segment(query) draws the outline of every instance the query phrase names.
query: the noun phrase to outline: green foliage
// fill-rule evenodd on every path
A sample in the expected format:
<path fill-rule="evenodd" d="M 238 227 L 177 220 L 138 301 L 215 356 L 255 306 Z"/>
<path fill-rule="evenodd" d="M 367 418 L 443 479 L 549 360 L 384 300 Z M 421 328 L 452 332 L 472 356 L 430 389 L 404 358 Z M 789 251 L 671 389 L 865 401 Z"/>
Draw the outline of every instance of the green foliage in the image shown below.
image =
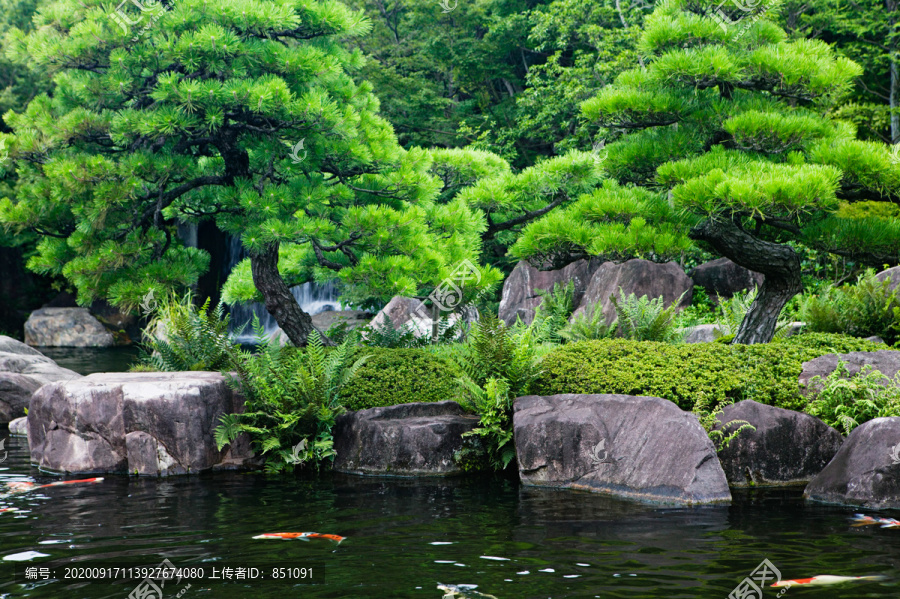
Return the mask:
<path fill-rule="evenodd" d="M 142 371 L 217 371 L 227 369 L 235 354 L 236 346 L 229 333 L 230 316 L 224 314 L 224 304 L 220 303 L 211 311 L 209 297 L 200 308 L 196 308 L 192 294 L 188 293 L 181 298 L 171 295 L 164 296 L 152 311 L 153 317 L 145 329 L 143 335 L 144 346 L 141 351 L 137 368 Z"/>
<path fill-rule="evenodd" d="M 478 442 L 477 447 L 483 448 L 485 467 L 492 470 L 499 471 L 505 470 L 515 458 L 515 449 L 512 443 L 513 436 L 512 423 L 512 401 L 509 383 L 504 379 L 489 378 L 483 385 L 479 385 L 467 377 L 461 377 L 458 381 L 463 391 L 459 398 L 460 403 L 466 408 L 480 415 L 479 426 L 464 434 L 463 437 L 476 437 Z M 464 464 L 470 469 L 477 469 L 477 462 L 470 457 Z"/>
<path fill-rule="evenodd" d="M 735 336 L 746 314 L 756 297 L 759 290 L 755 287 L 745 291 L 736 293 L 729 299 L 720 299 L 719 312 L 716 318 L 716 323 L 718 327 L 720 336 Z M 781 339 L 786 338 L 790 322 L 779 318 L 776 328 L 774 338 Z M 830 332 L 841 332 L 839 331 L 826 331 Z"/>
<path fill-rule="evenodd" d="M 699 422 L 715 445 L 717 451 L 721 451 L 743 432 L 755 430 L 755 427 L 745 420 L 732 420 L 725 423 L 721 423 L 724 407 L 733 403 L 733 400 L 726 400 L 711 406 L 709 397 L 703 396 L 693 406 L 692 411 L 697 417 Z"/>
<path fill-rule="evenodd" d="M 656 341 L 668 343 L 676 343 L 682 341 L 686 335 L 686 331 L 678 327 L 678 306 L 684 294 L 666 309 L 662 296 L 650 300 L 645 294 L 639 298 L 634 294 L 625 295 L 620 287 L 618 298 L 611 295 L 610 299 L 616 311 L 617 317 L 616 323 L 619 335 L 626 339 L 641 341 Z"/>
<path fill-rule="evenodd" d="M 879 281 L 874 270 L 869 269 L 859 276 L 855 285 L 846 284 L 839 287 L 829 287 L 817 295 L 810 296 L 802 303 L 801 316 L 811 331 L 820 332 L 839 332 L 859 337 L 880 336 L 889 346 L 900 339 L 900 292 L 896 289 L 891 291 L 891 280 Z"/>
<path fill-rule="evenodd" d="M 559 331 L 558 335 L 567 342 L 575 342 L 588 340 L 605 339 L 615 337 L 617 330 L 617 323 L 607 324 L 600 304 L 596 303 L 572 318 L 571 322 Z"/>
<path fill-rule="evenodd" d="M 370 356 L 367 361 L 358 371 L 356 377 L 342 389 L 340 401 L 349 411 L 414 402 L 429 402 L 455 399 L 458 394 L 456 380 L 461 374 L 459 367 L 451 361 L 439 357 L 422 349 L 412 348 L 406 349 L 358 348 L 357 353 Z"/>
<path fill-rule="evenodd" d="M 363 326 L 360 330 L 363 336 L 362 341 L 366 346 L 389 348 L 405 348 L 422 347 L 428 343 L 427 337 L 417 335 L 414 326 L 408 323 L 398 326 L 394 325 L 389 315 L 385 314 L 384 323 Z"/>
<path fill-rule="evenodd" d="M 683 344 L 675 345 L 656 342 L 643 342 L 621 339 L 588 341 L 562 346 L 545 356 L 541 364 L 541 373 L 533 388 L 533 393 L 543 395 L 566 393 L 617 393 L 660 397 L 675 402 L 683 409 L 691 410 L 699 401 L 701 406 L 722 406 L 724 402 L 748 399 L 789 409 L 802 409 L 805 402 L 799 391 L 798 379 L 804 361 L 830 353 L 845 353 L 851 351 L 871 351 L 885 347 L 865 341 L 840 335 L 808 334 L 760 345 L 729 345 L 718 343 Z"/>
<path fill-rule="evenodd" d="M 813 378 L 808 385 L 815 398 L 804 408 L 809 414 L 819 417 L 828 425 L 840 429 L 848 435 L 858 426 L 871 419 L 890 416 L 900 416 L 900 373 L 892 380 L 880 372 L 873 370 L 871 365 L 866 365 L 856 374 L 851 376 L 845 362 L 841 361 L 835 370 L 824 379 L 819 376 Z"/>
<path fill-rule="evenodd" d="M 542 297 L 541 303 L 535 308 L 535 312 L 530 329 L 538 342 L 545 342 L 556 343 L 562 341 L 561 331 L 568 326 L 568 320 L 574 310 L 573 300 L 574 296 L 574 282 L 570 281 L 564 285 L 556 283 L 551 290 L 536 290 L 537 294 Z"/>
<path fill-rule="evenodd" d="M 239 351 L 232 364 L 238 376 L 229 378 L 229 384 L 246 398 L 243 413 L 224 415 L 215 432 L 216 441 L 220 449 L 243 433 L 249 434 L 254 449 L 266 457 L 266 469 L 270 472 L 292 471 L 298 465 L 309 463 L 317 466 L 335 456 L 331 431 L 336 417 L 344 410 L 338 399 L 341 392 L 367 360 L 365 355 L 353 361 L 355 339 L 348 339 L 334 350 L 326 351 L 319 336 L 313 334 L 305 350 L 280 345 L 279 341 L 267 338 L 257 318 L 254 323 L 257 345 L 257 354 Z"/>

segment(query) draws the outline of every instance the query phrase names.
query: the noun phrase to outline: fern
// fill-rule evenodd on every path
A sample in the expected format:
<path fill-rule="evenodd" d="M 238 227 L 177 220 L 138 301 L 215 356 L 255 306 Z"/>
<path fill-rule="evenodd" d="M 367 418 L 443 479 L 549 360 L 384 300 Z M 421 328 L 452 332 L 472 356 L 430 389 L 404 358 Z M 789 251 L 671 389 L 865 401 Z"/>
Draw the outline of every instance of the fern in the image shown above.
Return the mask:
<path fill-rule="evenodd" d="M 721 301 L 716 321 L 718 329 L 717 337 L 730 336 L 735 336 L 748 311 L 755 300 L 759 290 L 755 287 L 744 292 L 739 292 L 727 300 Z M 787 337 L 790 323 L 785 320 L 779 319 L 776 325 L 774 339 L 782 339 Z"/>
<path fill-rule="evenodd" d="M 565 285 L 555 284 L 551 290 L 535 290 L 542 298 L 541 303 L 537 306 L 532 324 L 532 332 L 538 342 L 551 342 L 558 343 L 563 340 L 559 333 L 568 326 L 568 320 L 574 310 L 573 298 L 574 294 L 574 282 L 570 281 Z"/>
<path fill-rule="evenodd" d="M 666 309 L 662 297 L 650 299 L 645 295 L 639 298 L 634 294 L 625 295 L 620 287 L 619 298 L 609 296 L 617 313 L 617 324 L 619 335 L 624 338 L 640 341 L 656 341 L 670 343 L 676 343 L 683 340 L 688 331 L 678 329 L 678 305 L 683 295 Z"/>
<path fill-rule="evenodd" d="M 862 423 L 875 418 L 887 416 L 900 416 L 900 373 L 892 380 L 881 372 L 873 370 L 871 365 L 865 365 L 857 375 L 851 376 L 845 362 L 841 361 L 835 370 L 825 378 L 815 377 L 810 381 L 809 386 L 815 394 L 815 398 L 805 408 L 806 412 L 823 420 L 827 425 L 842 429 L 847 435 Z"/>
<path fill-rule="evenodd" d="M 361 357 L 351 364 L 351 358 L 358 339 L 356 333 L 351 333 L 341 345 L 327 352 L 319 335 L 311 335 L 306 349 L 282 347 L 278 341 L 268 338 L 259 320 L 255 317 L 253 326 L 257 343 L 257 354 L 238 350 L 232 364 L 237 376 L 229 377 L 229 384 L 245 397 L 245 413 L 222 416 L 216 431 L 216 441 L 220 448 L 233 441 L 242 433 L 247 433 L 256 449 L 266 457 L 266 469 L 270 472 L 289 471 L 302 464 L 311 463 L 317 467 L 334 456 L 332 430 L 337 415 L 344 411 L 338 400 L 341 389 L 352 377 L 369 356 Z"/>
<path fill-rule="evenodd" d="M 810 330 L 816 332 L 838 332 L 860 337 L 879 336 L 890 345 L 900 340 L 900 287 L 892 291 L 890 280 L 880 282 L 873 269 L 868 269 L 858 277 L 856 285 L 844 285 L 840 287 L 827 289 L 818 295 L 808 297 L 802 304 L 801 313 Z"/>
<path fill-rule="evenodd" d="M 569 342 L 611 338 L 615 336 L 617 329 L 617 321 L 607 325 L 600 303 L 596 303 L 580 315 L 575 316 L 569 324 L 559 331 L 559 337 Z"/>
<path fill-rule="evenodd" d="M 754 426 L 744 420 L 732 420 L 717 427 L 723 413 L 723 408 L 732 403 L 732 400 L 725 400 L 718 402 L 712 407 L 710 399 L 707 395 L 701 395 L 695 402 L 692 411 L 697 417 L 699 422 L 715 445 L 717 451 L 721 451 L 743 432 L 756 430 Z"/>

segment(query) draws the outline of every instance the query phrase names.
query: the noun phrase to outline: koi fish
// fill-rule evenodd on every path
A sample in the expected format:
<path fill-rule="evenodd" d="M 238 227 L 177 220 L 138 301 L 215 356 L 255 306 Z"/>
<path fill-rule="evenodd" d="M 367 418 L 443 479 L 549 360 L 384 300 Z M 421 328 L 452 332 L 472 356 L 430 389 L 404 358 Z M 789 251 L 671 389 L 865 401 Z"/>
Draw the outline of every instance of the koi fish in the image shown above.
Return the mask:
<path fill-rule="evenodd" d="M 474 590 L 478 585 L 456 585 L 437 583 L 437 589 L 445 593 L 442 599 L 497 599 L 495 596 L 482 593 Z"/>
<path fill-rule="evenodd" d="M 346 539 L 344 537 L 333 534 L 327 534 L 311 532 L 282 532 L 278 533 L 266 533 L 252 537 L 254 539 L 273 539 L 292 540 L 296 539 L 300 540 L 319 539 L 327 539 L 339 543 Z"/>
<path fill-rule="evenodd" d="M 17 509 L 12 507 L 8 507 L 6 508 L 0 508 L 0 513 L 13 511 L 17 511 Z"/>
<path fill-rule="evenodd" d="M 828 575 L 821 575 L 810 578 L 778 581 L 770 586 L 775 587 L 791 587 L 797 585 L 819 586 L 840 584 L 848 582 L 859 581 L 878 581 L 885 580 L 887 577 L 878 575 L 853 577 Z"/>
<path fill-rule="evenodd" d="M 42 485 L 38 485 L 34 482 L 22 481 L 6 483 L 10 492 L 22 492 L 44 488 L 81 483 L 97 483 L 105 480 L 101 477 L 94 478 L 73 480 L 58 481 Z"/>
<path fill-rule="evenodd" d="M 876 525 L 881 525 L 881 528 L 900 528 L 900 521 L 895 519 L 883 518 L 877 518 L 861 514 L 856 514 L 851 519 L 854 523 L 850 526 L 857 527 Z"/>

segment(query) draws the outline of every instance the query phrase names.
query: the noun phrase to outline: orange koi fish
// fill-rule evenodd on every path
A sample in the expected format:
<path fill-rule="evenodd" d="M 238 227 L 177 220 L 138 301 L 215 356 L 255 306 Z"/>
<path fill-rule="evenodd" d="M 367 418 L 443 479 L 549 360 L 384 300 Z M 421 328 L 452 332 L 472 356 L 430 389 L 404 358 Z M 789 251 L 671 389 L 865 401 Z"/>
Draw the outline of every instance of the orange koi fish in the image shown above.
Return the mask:
<path fill-rule="evenodd" d="M 339 543 L 346 539 L 342 536 L 331 534 L 326 534 L 311 532 L 281 532 L 279 533 L 266 533 L 252 537 L 254 539 L 273 539 L 290 540 L 297 539 L 301 540 L 318 539 L 327 539 Z"/>
<path fill-rule="evenodd" d="M 38 485 L 33 482 L 23 481 L 6 483 L 10 492 L 22 492 L 44 488 L 65 485 L 83 483 L 97 483 L 105 480 L 101 477 L 95 478 L 58 481 L 42 485 Z"/>
<path fill-rule="evenodd" d="M 773 587 L 789 587 L 802 585 L 815 586 L 833 585 L 856 581 L 878 581 L 885 580 L 887 577 L 878 575 L 853 577 L 828 575 L 819 575 L 811 578 L 788 580 L 779 581 L 771 585 Z"/>
<path fill-rule="evenodd" d="M 851 519 L 854 523 L 850 526 L 859 527 L 873 525 L 881 525 L 881 528 L 900 528 L 900 521 L 895 519 L 883 518 L 877 518 L 861 514 L 856 514 Z"/>

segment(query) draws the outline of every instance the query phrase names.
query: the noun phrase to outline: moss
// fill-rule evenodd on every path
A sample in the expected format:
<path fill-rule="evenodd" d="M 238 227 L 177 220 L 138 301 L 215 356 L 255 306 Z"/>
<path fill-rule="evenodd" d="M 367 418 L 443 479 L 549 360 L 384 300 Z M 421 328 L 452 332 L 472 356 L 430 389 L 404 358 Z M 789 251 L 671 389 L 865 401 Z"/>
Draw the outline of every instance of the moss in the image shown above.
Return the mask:
<path fill-rule="evenodd" d="M 639 342 L 621 339 L 588 341 L 561 347 L 544 358 L 541 376 L 535 385 L 536 393 L 543 395 L 566 393 L 615 393 L 661 397 L 672 401 L 688 411 L 700 399 L 707 399 L 711 405 L 723 400 L 738 401 L 748 399 L 789 409 L 801 409 L 805 401 L 800 394 L 798 379 L 804 362 L 824 354 L 883 349 L 884 346 L 842 335 L 807 334 L 768 344 L 747 346 L 711 343 L 672 345 L 652 342 Z"/>
<path fill-rule="evenodd" d="M 356 375 L 344 388 L 341 394 L 341 402 L 348 410 L 354 410 L 416 402 L 431 402 L 455 399 L 457 392 L 456 378 L 462 374 L 455 363 L 419 349 L 359 348 L 357 354 L 370 356 L 364 365 L 357 371 Z"/>

